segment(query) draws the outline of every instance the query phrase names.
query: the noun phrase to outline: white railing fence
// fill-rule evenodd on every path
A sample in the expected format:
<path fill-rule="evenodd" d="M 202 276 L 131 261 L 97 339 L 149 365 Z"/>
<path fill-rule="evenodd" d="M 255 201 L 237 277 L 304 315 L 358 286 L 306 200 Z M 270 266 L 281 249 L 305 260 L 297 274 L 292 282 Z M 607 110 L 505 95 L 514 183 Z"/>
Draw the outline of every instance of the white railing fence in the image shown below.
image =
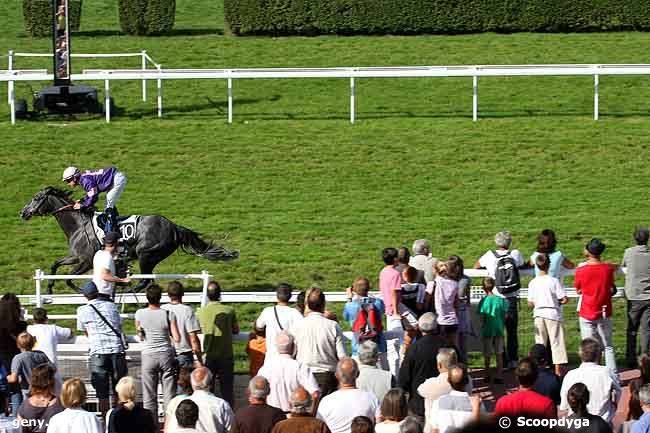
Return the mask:
<path fill-rule="evenodd" d="M 148 67 L 152 65 L 154 70 L 161 70 L 162 66 L 153 60 L 146 50 L 134 53 L 71 53 L 72 58 L 96 59 L 105 58 L 140 58 L 140 63 L 137 70 L 144 71 L 149 71 Z M 17 71 L 22 76 L 25 72 L 32 73 L 37 73 L 40 75 L 48 75 L 47 69 L 39 70 L 22 71 L 22 75 L 20 70 L 16 68 L 16 58 L 51 58 L 54 56 L 50 53 L 32 53 L 16 52 L 13 50 L 9 50 L 7 56 L 7 68 L 6 73 L 10 75 Z M 7 81 L 8 90 L 7 93 L 8 103 L 11 109 L 15 111 L 15 85 L 14 81 Z M 147 102 L 147 78 L 142 79 L 142 101 Z M 15 124 L 15 117 L 12 115 L 12 124 Z M 160 96 L 160 83 L 158 83 L 159 94 Z M 163 115 L 160 111 L 159 116 Z"/>
<path fill-rule="evenodd" d="M 292 68 L 258 69 L 163 69 L 159 67 L 155 70 L 85 70 L 80 74 L 72 74 L 72 81 L 103 81 L 106 101 L 110 99 L 110 80 L 156 80 L 158 85 L 158 116 L 162 117 L 162 80 L 208 79 L 227 80 L 227 99 L 228 103 L 227 120 L 229 124 L 233 122 L 233 81 L 243 79 L 337 78 L 348 79 L 350 84 L 350 123 L 356 123 L 356 89 L 357 79 L 366 78 L 406 78 L 463 77 L 472 78 L 472 119 L 477 122 L 479 111 L 478 86 L 480 77 L 547 76 L 593 76 L 593 120 L 599 120 L 599 77 L 605 75 L 650 75 L 650 64 L 550 64 L 548 65 L 470 65 L 446 66 L 377 67 Z M 0 71 L 0 80 L 12 83 L 16 81 L 45 81 L 51 78 L 44 74 L 22 74 L 10 71 Z M 110 122 L 110 104 L 107 104 L 106 122 Z M 15 98 L 14 92 L 10 92 L 9 99 Z M 16 122 L 12 112 L 12 124 Z"/>
<path fill-rule="evenodd" d="M 34 276 L 35 286 L 35 295 L 19 295 L 23 304 L 41 307 L 45 304 L 56 305 L 82 305 L 86 303 L 85 297 L 80 294 L 61 294 L 43 295 L 42 290 L 43 281 L 72 280 L 91 280 L 93 275 L 47 275 L 41 269 L 37 269 Z M 212 276 L 205 270 L 198 274 L 135 274 L 130 276 L 133 280 L 144 279 L 197 279 L 202 281 L 202 292 L 186 292 L 184 296 L 184 303 L 205 305 L 207 301 L 207 287 Z M 221 301 L 225 303 L 272 303 L 276 302 L 275 292 L 237 292 L 223 291 Z M 122 304 L 141 304 L 144 300 L 138 299 L 137 294 L 123 289 L 116 294 L 116 302 Z M 325 293 L 328 302 L 346 302 L 347 296 L 344 291 L 329 292 Z M 488 276 L 488 272 L 484 269 L 466 269 L 464 274 L 471 278 L 483 278 Z M 473 286 L 470 295 L 471 303 L 478 303 L 484 295 L 481 286 Z M 73 319 L 77 316 L 68 314 L 69 315 L 49 315 L 50 320 L 68 320 Z M 562 268 L 561 279 L 575 275 L 575 270 Z M 568 286 L 565 290 L 569 298 L 579 298 L 574 288 Z M 533 277 L 533 269 L 520 270 L 521 277 Z M 519 293 L 519 297 L 523 299 L 527 297 L 528 289 L 524 286 Z M 616 297 L 623 297 L 623 289 L 617 291 Z M 169 298 L 164 294 L 162 299 L 163 303 L 169 302 Z M 124 318 L 132 319 L 134 315 L 124 314 Z M 619 268 L 618 273 L 625 274 L 625 268 Z M 379 296 L 379 292 L 371 292 L 371 294 Z M 297 296 L 299 292 L 294 292 L 293 297 Z"/>
<path fill-rule="evenodd" d="M 22 298 L 27 298 L 28 303 L 33 304 L 37 307 L 41 307 L 46 303 L 54 303 L 60 305 L 77 305 L 86 303 L 85 298 L 80 294 L 51 295 L 44 297 L 42 291 L 42 285 L 44 281 L 69 280 L 91 280 L 94 275 L 47 275 L 41 269 L 37 269 L 34 276 L 35 286 L 35 294 L 33 297 L 29 295 L 21 295 Z M 134 274 L 129 276 L 132 280 L 153 279 L 171 279 L 176 280 L 197 279 L 202 282 L 202 293 L 195 293 L 191 300 L 199 303 L 204 306 L 207 302 L 207 290 L 209 282 L 213 275 L 204 270 L 199 274 Z M 140 303 L 136 295 L 128 291 L 119 292 L 116 297 L 116 302 L 124 304 L 134 303 L 138 304 Z M 54 315 L 50 317 L 54 320 L 73 318 L 77 316 L 67 317 L 58 317 Z M 168 303 L 168 298 L 165 296 L 164 300 Z M 128 299 L 131 294 L 133 299 Z M 59 302 L 52 302 L 56 300 Z"/>

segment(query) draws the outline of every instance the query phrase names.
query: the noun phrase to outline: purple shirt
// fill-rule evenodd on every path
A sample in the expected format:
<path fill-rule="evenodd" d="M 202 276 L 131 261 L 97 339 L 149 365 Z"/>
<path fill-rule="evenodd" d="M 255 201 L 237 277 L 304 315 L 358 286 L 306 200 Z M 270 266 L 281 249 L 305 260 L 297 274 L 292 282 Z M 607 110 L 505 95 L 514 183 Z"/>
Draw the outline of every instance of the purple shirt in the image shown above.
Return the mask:
<path fill-rule="evenodd" d="M 458 325 L 458 320 L 455 307 L 458 296 L 458 282 L 454 280 L 438 276 L 435 279 L 435 287 L 434 298 L 436 311 L 438 315 L 437 323 L 440 325 Z"/>
<path fill-rule="evenodd" d="M 109 191 L 113 186 L 113 182 L 114 176 L 117 171 L 116 166 L 110 166 L 103 169 L 92 171 L 85 171 L 80 177 L 79 183 L 80 183 L 86 192 L 86 194 L 80 202 L 82 208 L 88 207 L 94 205 L 97 201 L 99 197 L 99 193 Z"/>

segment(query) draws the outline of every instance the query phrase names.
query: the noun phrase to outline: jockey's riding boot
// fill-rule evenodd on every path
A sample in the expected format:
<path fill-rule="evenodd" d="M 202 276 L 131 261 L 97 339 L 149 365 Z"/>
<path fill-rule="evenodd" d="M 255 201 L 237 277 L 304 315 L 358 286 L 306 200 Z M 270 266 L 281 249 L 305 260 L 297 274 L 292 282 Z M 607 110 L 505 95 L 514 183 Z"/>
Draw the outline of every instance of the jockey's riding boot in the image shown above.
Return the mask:
<path fill-rule="evenodd" d="M 112 231 L 118 232 L 117 213 L 117 209 L 114 207 L 110 207 L 105 209 L 105 213 L 108 218 L 107 223 L 106 232 L 114 232 Z"/>

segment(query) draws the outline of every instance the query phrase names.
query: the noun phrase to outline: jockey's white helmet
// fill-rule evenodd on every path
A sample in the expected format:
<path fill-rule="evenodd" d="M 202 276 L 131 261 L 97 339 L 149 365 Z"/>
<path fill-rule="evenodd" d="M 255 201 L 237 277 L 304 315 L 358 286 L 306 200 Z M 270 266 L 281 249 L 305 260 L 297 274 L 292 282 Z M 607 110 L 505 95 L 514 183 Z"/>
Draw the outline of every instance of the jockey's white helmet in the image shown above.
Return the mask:
<path fill-rule="evenodd" d="M 80 174 L 79 168 L 72 166 L 65 169 L 62 176 L 62 180 L 65 182 L 69 181 L 71 179 L 76 176 Z"/>

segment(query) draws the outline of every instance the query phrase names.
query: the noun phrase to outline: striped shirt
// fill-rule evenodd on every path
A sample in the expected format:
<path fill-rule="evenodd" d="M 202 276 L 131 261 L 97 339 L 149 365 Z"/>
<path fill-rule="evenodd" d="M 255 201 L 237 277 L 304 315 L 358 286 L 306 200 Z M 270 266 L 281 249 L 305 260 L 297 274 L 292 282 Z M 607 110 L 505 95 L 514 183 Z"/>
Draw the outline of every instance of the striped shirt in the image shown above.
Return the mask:
<path fill-rule="evenodd" d="M 121 327 L 122 323 L 117 306 L 113 302 L 100 299 L 90 300 L 87 305 L 78 307 L 77 312 L 77 330 L 84 331 L 88 334 L 90 355 L 99 354 L 112 354 L 124 352 L 121 339 L 104 321 L 90 305 L 94 306 L 116 331 L 121 332 Z"/>

